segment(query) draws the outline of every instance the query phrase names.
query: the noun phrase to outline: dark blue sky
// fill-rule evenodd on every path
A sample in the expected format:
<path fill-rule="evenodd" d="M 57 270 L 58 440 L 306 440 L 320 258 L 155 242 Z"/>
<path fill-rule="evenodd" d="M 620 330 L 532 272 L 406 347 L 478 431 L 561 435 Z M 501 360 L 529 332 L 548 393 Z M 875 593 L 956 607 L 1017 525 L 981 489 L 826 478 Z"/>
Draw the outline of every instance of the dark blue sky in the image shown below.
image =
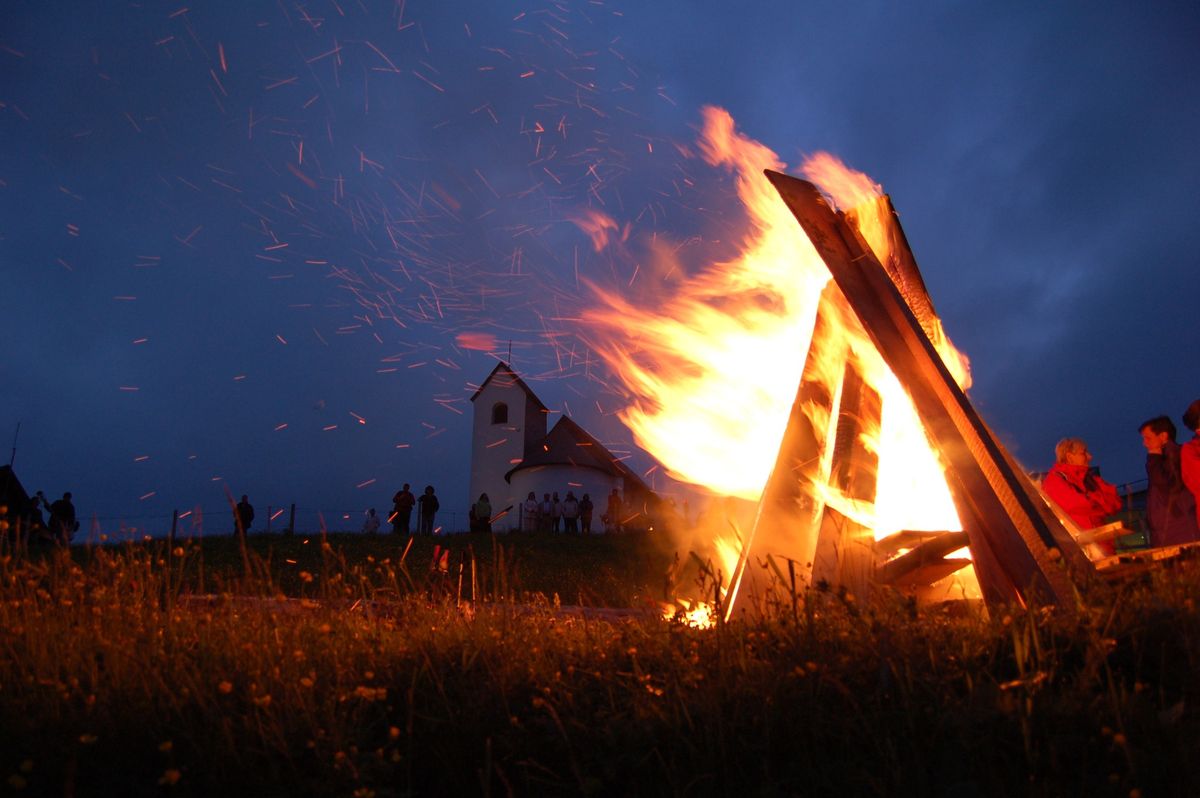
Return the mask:
<path fill-rule="evenodd" d="M 1176 418 L 1199 391 L 1194 284 L 1199 246 L 1200 126 L 1200 15 L 1193 4 L 796 3 L 374 2 L 367 0 L 225 4 L 9 1 L 0 8 L 0 341 L 0 426 L 5 452 L 20 421 L 16 469 L 28 488 L 73 492 L 82 515 L 157 531 L 173 509 L 200 506 L 225 529 L 224 487 L 256 502 L 323 512 L 330 527 L 356 526 L 363 507 L 384 507 L 400 482 L 437 485 L 446 510 L 465 510 L 471 392 L 495 358 L 461 344 L 490 335 L 552 408 L 567 411 L 617 450 L 631 444 L 613 413 L 621 403 L 573 320 L 591 301 L 581 279 L 626 286 L 638 264 L 594 253 L 569 216 L 590 205 L 631 226 L 631 241 L 677 240 L 694 268 L 724 255 L 741 222 L 727 177 L 684 155 L 706 103 L 728 108 L 742 130 L 795 166 L 805 154 L 825 149 L 872 176 L 892 195 L 949 334 L 973 361 L 976 406 L 1027 467 L 1048 467 L 1058 437 L 1084 436 L 1110 480 L 1143 477 L 1138 422 L 1162 412 Z"/>

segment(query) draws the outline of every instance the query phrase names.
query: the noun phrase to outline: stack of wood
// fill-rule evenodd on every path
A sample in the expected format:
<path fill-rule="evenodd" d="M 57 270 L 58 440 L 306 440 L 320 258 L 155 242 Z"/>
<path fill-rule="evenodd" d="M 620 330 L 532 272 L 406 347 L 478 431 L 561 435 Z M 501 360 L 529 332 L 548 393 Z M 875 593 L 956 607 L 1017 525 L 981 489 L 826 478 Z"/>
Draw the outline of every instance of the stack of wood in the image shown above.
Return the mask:
<path fill-rule="evenodd" d="M 891 225 L 888 235 L 893 253 L 882 264 L 858 232 L 852 216 L 834 210 L 811 183 L 768 170 L 767 175 L 808 236 L 834 278 L 821 296 L 810 351 L 775 466 L 761 499 L 757 519 L 731 583 L 728 615 L 771 589 L 771 560 L 786 559 L 810 569 L 810 585 L 834 585 L 864 596 L 881 584 L 917 591 L 968 565 L 965 559 L 946 556 L 968 546 L 982 595 L 989 606 L 1045 602 L 1070 615 L 1078 611 L 1080 595 L 1096 583 L 1097 569 L 1068 529 L 976 412 L 938 353 L 940 323 L 889 198 L 877 199 Z M 874 502 L 877 458 L 860 444 L 863 425 L 878 424 L 882 408 L 879 396 L 864 380 L 851 352 L 827 331 L 849 313 L 864 330 L 912 400 L 930 443 L 938 450 L 964 531 L 903 532 L 876 542 L 873 532 L 823 502 L 828 487 L 853 500 Z"/>

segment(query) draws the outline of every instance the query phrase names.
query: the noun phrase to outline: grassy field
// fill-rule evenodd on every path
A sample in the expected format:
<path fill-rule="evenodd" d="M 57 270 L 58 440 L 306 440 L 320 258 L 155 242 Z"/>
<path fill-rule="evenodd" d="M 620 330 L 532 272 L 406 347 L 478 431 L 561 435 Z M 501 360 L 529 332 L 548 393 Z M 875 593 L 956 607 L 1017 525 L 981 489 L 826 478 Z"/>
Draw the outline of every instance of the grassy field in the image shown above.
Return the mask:
<path fill-rule="evenodd" d="M 1199 795 L 1200 562 L 1182 562 L 1097 596 L 1083 617 L 1069 623 L 1039 609 L 986 616 L 970 608 L 917 611 L 900 599 L 870 605 L 823 592 L 804 595 L 794 614 L 697 629 L 641 611 L 619 617 L 563 611 L 559 604 L 648 608 L 661 598 L 673 555 L 649 538 L 457 538 L 413 542 L 383 536 L 251 537 L 245 553 L 232 537 L 185 543 L 14 553 L 0 555 L 0 777 L 11 794 L 62 795 L 829 795 Z M 431 568 L 434 546 L 448 544 L 447 568 Z"/>

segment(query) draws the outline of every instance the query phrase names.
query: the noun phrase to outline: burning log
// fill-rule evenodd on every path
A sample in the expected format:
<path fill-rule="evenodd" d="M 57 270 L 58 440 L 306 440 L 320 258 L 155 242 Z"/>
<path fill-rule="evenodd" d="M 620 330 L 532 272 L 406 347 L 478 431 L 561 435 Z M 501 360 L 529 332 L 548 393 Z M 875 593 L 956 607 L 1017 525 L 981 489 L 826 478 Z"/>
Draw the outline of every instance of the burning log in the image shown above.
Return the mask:
<path fill-rule="evenodd" d="M 969 544 L 965 532 L 939 532 L 935 533 L 925 533 L 923 541 L 908 551 L 880 566 L 876 573 L 876 581 L 898 587 L 906 587 L 931 584 L 970 564 L 968 560 L 948 560 L 945 556 Z M 897 537 L 905 536 L 901 532 Z"/>
<path fill-rule="evenodd" d="M 730 579 L 729 601 L 726 606 L 726 617 L 735 609 L 736 596 L 757 597 L 766 591 L 760 580 L 765 562 L 756 561 L 761 555 L 786 551 L 807 568 L 815 561 L 817 541 L 813 531 L 820 522 L 824 508 L 818 486 L 828 481 L 830 468 L 823 457 L 836 388 L 825 366 L 822 348 L 834 342 L 831 295 L 836 288 L 830 285 L 824 291 L 817 310 L 812 339 L 795 399 L 773 469 L 761 497 L 751 535 L 743 544 L 740 557 Z"/>
<path fill-rule="evenodd" d="M 887 255 L 883 267 L 926 334 L 937 345 L 944 334 L 930 296 L 889 196 L 885 195 L 868 204 L 846 211 L 845 217 L 854 230 L 862 230 L 866 225 L 873 224 L 872 219 L 885 218 L 890 222 L 878 234 L 884 238 Z"/>
<path fill-rule="evenodd" d="M 980 586 L 989 605 L 1027 601 L 1034 598 L 1051 601 L 1068 613 L 1077 607 L 1076 585 L 1091 584 L 1095 568 L 984 423 L 949 372 L 911 306 L 892 278 L 844 217 L 830 207 L 811 183 L 767 170 L 767 176 L 807 234 L 832 275 L 837 286 L 884 359 L 908 392 L 931 442 L 938 448 L 946 465 L 947 482 L 966 532 Z M 922 282 L 904 278 L 918 310 L 928 298 Z"/>
<path fill-rule="evenodd" d="M 864 446 L 862 435 L 864 429 L 875 429 L 879 427 L 882 410 L 879 394 L 870 387 L 852 363 L 847 361 L 842 383 L 829 484 L 851 500 L 870 503 L 875 501 L 878 457 Z M 856 594 L 866 596 L 873 576 L 874 564 L 874 534 L 872 530 L 832 508 L 827 508 L 822 520 L 813 567 L 813 581 L 843 585 Z"/>

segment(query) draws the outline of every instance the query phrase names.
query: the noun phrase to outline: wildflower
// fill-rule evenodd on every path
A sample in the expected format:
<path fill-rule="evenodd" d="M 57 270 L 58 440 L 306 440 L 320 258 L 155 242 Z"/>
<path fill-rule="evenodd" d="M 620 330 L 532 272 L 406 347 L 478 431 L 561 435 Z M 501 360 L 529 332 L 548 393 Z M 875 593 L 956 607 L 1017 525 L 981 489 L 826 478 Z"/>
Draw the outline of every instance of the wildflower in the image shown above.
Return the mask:
<path fill-rule="evenodd" d="M 179 782 L 182 774 L 178 769 L 170 768 L 172 769 L 167 769 L 159 779 L 157 783 L 161 786 L 173 786 Z"/>
<path fill-rule="evenodd" d="M 272 700 L 270 694 L 265 694 L 265 695 L 253 698 L 253 703 L 260 708 L 268 708 Z"/>
<path fill-rule="evenodd" d="M 81 735 L 78 739 L 81 744 L 88 745 L 94 744 L 98 739 L 97 735 L 86 733 Z"/>
<path fill-rule="evenodd" d="M 232 683 L 226 680 L 227 681 L 221 681 L 218 685 L 218 689 L 221 694 L 227 695 L 231 693 L 233 689 Z"/>
<path fill-rule="evenodd" d="M 169 740 L 162 742 L 158 747 L 159 752 L 168 753 L 173 749 L 173 742 Z"/>
<path fill-rule="evenodd" d="M 306 676 L 300 679 L 300 685 L 306 688 L 310 688 L 314 686 L 314 680 Z"/>
<path fill-rule="evenodd" d="M 395 726 L 391 726 L 388 731 L 389 739 L 393 740 L 397 740 L 400 736 L 401 733 L 399 728 Z"/>
<path fill-rule="evenodd" d="M 177 547 L 172 551 L 173 556 L 178 557 L 183 557 L 185 553 L 183 547 Z"/>

